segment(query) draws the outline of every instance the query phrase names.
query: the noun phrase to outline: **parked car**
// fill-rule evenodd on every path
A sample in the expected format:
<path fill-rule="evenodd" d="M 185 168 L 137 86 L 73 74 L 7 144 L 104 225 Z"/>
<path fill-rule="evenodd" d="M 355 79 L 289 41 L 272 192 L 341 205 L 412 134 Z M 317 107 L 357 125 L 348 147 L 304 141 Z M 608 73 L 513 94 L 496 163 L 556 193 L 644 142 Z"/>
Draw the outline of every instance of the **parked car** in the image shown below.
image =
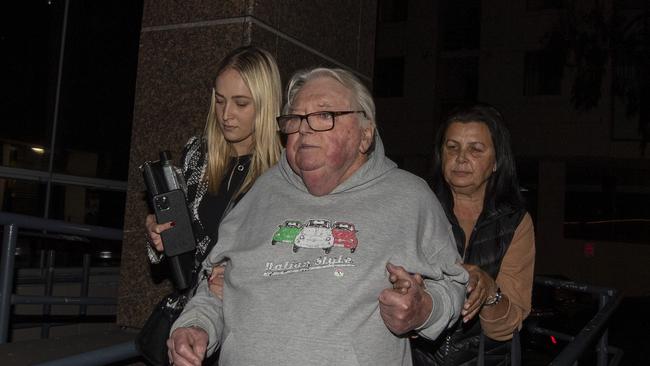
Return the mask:
<path fill-rule="evenodd" d="M 342 248 L 350 249 L 350 253 L 354 253 L 356 249 L 358 244 L 358 240 L 356 235 L 357 231 L 354 225 L 350 223 L 342 222 L 335 222 L 332 227 L 332 235 L 334 239 L 333 246 L 344 247 Z"/>
<path fill-rule="evenodd" d="M 302 222 L 294 220 L 286 220 L 283 224 L 279 225 L 279 229 L 275 233 L 272 239 L 272 246 L 278 243 L 293 244 L 296 238 L 301 231 L 303 227 Z"/>
<path fill-rule="evenodd" d="M 333 245 L 333 239 L 330 221 L 325 219 L 310 219 L 301 231 L 294 241 L 293 252 L 297 252 L 299 248 L 324 249 L 325 253 L 329 253 Z"/>

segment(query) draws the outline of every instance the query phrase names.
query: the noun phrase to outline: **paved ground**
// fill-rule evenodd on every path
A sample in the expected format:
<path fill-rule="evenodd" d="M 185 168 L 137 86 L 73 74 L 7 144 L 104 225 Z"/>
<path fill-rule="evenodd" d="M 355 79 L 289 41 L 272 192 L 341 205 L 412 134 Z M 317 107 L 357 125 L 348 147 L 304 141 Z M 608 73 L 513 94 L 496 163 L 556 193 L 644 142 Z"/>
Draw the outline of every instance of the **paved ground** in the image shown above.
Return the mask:
<path fill-rule="evenodd" d="M 19 366 L 32 365 L 65 357 L 133 340 L 135 332 L 116 328 L 111 330 L 84 335 L 64 337 L 57 337 L 45 340 L 24 341 L 0 345 L 0 361 L 3 366 Z M 609 333 L 609 344 L 623 350 L 624 354 L 621 364 L 627 366 L 650 365 L 650 354 L 647 350 L 650 340 L 650 317 L 647 312 L 650 307 L 650 297 L 625 298 L 616 312 L 610 320 Z M 537 366 L 548 365 L 553 358 L 561 349 L 561 345 L 555 347 L 548 342 L 544 345 L 539 343 L 533 347 L 529 344 L 524 344 L 523 357 L 523 364 L 527 366 Z M 136 359 L 132 359 L 127 361 L 110 364 L 112 366 L 137 365 L 145 365 Z M 583 365 L 594 365 L 593 354 L 587 356 L 579 363 Z M 576 324 L 583 324 L 583 320 L 577 312 L 573 317 Z"/>
<path fill-rule="evenodd" d="M 645 297 L 625 298 L 610 321 L 609 342 L 612 345 L 622 349 L 625 352 L 621 364 L 627 366 L 650 365 L 650 353 L 648 348 L 650 345 L 650 297 Z"/>
<path fill-rule="evenodd" d="M 40 340 L 22 341 L 0 345 L 0 358 L 2 366 L 20 366 L 33 365 L 66 357 L 79 354 L 101 348 L 132 341 L 135 335 L 134 331 L 126 331 L 116 327 L 115 329 L 97 333 L 64 337 L 56 337 L 49 339 Z M 135 360 L 113 364 L 114 365 L 145 365 Z"/>

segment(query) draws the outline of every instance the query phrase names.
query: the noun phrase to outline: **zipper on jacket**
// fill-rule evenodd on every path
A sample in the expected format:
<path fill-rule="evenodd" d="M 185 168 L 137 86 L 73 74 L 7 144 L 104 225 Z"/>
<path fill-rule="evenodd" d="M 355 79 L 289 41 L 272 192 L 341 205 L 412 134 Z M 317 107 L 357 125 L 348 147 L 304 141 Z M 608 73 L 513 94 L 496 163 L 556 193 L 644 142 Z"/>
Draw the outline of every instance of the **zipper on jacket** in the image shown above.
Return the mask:
<path fill-rule="evenodd" d="M 232 168 L 231 171 L 227 184 L 227 191 L 229 191 L 232 178 L 233 178 L 235 169 L 237 169 L 237 167 L 239 164 L 239 156 L 238 156 L 235 163 Z"/>

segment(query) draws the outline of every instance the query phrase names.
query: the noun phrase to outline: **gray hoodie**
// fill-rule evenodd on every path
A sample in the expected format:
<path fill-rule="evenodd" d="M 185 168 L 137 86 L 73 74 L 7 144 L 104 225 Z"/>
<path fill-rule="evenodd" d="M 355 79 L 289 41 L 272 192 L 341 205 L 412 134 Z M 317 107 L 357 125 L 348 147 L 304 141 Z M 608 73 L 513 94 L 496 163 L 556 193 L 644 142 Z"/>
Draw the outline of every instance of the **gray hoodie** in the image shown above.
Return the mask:
<path fill-rule="evenodd" d="M 426 275 L 426 287 L 433 300 L 433 308 L 428 321 L 417 331 L 432 340 L 457 319 L 463 302 L 467 274 L 460 266 L 451 228 L 437 199 L 423 180 L 399 168 L 384 155 L 383 145 L 377 135 L 375 149 L 366 163 L 349 178 L 328 195 L 317 197 L 310 195 L 300 177 L 291 170 L 284 153 L 278 164 L 262 175 L 239 203 L 221 223 L 218 242 L 204 263 L 205 268 L 227 261 L 223 302 L 211 295 L 204 280 L 173 327 L 198 326 L 209 333 L 208 355 L 221 345 L 220 365 L 408 365 L 412 363 L 408 338 L 396 336 L 387 329 L 380 315 L 378 297 L 382 290 L 391 286 L 385 266 L 387 262 L 403 266 L 409 271 Z"/>

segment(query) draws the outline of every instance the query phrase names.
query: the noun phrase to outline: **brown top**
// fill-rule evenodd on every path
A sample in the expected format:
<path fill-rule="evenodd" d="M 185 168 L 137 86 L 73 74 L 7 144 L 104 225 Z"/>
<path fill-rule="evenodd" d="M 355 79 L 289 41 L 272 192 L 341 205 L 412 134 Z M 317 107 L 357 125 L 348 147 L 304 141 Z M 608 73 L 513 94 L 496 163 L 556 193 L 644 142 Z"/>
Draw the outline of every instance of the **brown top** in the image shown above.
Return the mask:
<path fill-rule="evenodd" d="M 506 309 L 504 314 L 496 318 L 487 317 L 486 307 L 479 313 L 482 329 L 487 337 L 498 341 L 510 340 L 515 329 L 519 329 L 523 321 L 529 314 L 531 310 L 532 287 L 533 283 L 535 255 L 535 241 L 533 224 L 530 216 L 527 212 L 515 232 L 511 243 L 504 256 L 496 281 L 504 297 L 501 301 Z"/>

